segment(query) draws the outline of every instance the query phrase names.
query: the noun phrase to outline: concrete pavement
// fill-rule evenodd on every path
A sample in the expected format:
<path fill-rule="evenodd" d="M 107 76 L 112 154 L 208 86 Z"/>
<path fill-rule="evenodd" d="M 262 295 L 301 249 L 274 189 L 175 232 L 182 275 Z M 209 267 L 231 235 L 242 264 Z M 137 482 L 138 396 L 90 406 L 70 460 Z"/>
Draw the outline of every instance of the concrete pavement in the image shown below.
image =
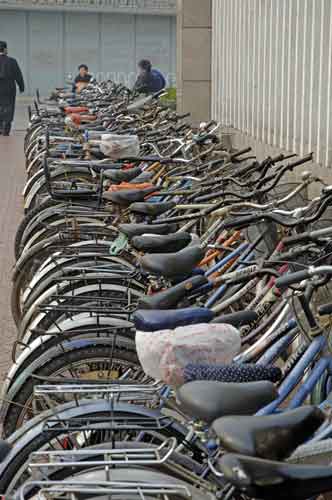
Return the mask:
<path fill-rule="evenodd" d="M 22 191 L 25 181 L 25 173 L 23 149 L 24 132 L 27 122 L 26 103 L 19 101 L 17 105 L 13 136 L 7 137 L 0 136 L 0 346 L 0 381 L 3 379 L 12 362 L 11 357 L 12 347 L 17 334 L 16 329 L 11 316 L 10 303 L 12 268 L 14 264 L 14 241 L 17 227 L 23 216 L 23 206 Z"/>

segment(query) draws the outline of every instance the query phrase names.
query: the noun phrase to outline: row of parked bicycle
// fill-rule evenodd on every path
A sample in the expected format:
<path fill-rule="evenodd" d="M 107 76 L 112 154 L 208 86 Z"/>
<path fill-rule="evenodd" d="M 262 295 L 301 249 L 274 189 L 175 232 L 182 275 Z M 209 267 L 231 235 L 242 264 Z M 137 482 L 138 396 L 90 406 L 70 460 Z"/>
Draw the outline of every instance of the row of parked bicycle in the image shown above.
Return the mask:
<path fill-rule="evenodd" d="M 25 140 L 27 181 L 24 190 L 25 215 L 17 231 L 11 305 L 18 333 L 11 366 L 2 388 L 0 460 L 0 492 L 6 498 L 81 499 L 109 498 L 116 499 L 312 499 L 332 490 L 331 357 L 331 322 L 332 188 L 314 174 L 303 173 L 301 183 L 289 182 L 289 173 L 313 159 L 311 154 L 301 158 L 291 154 L 258 161 L 250 150 L 228 151 L 219 136 L 219 125 L 212 121 L 195 128 L 182 116 L 161 105 L 160 94 L 139 98 L 120 84 L 90 84 L 78 97 L 58 88 L 49 101 L 41 102 L 38 92 Z M 321 186 L 321 195 L 309 201 L 307 193 L 314 183 Z"/>

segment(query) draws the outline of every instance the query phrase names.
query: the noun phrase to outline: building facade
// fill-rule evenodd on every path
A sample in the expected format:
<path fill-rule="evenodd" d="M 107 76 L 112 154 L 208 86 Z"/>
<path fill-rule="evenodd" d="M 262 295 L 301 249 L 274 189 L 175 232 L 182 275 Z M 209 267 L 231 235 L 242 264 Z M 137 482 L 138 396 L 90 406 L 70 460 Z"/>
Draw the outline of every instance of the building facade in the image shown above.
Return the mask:
<path fill-rule="evenodd" d="M 86 63 L 97 78 L 110 78 L 131 85 L 135 78 L 137 61 L 142 58 L 148 58 L 167 75 L 170 84 L 174 84 L 176 76 L 176 0 L 0 0 L 0 38 L 8 41 L 10 53 L 19 60 L 27 83 L 27 95 L 33 95 L 37 87 L 45 94 L 56 86 L 63 86 L 66 75 L 75 73 L 79 64 Z"/>
<path fill-rule="evenodd" d="M 213 0 L 212 73 L 212 115 L 225 125 L 236 130 L 238 140 L 242 143 L 249 143 L 264 154 L 275 151 L 293 151 L 301 155 L 314 151 L 316 163 L 324 167 L 332 167 L 332 88 L 332 1 L 326 0 Z"/>
<path fill-rule="evenodd" d="M 211 86 L 205 89 L 202 98 L 199 87 L 194 96 L 183 97 L 184 109 L 198 110 L 197 119 L 201 120 L 213 118 L 221 122 L 224 130 L 231 132 L 234 144 L 240 147 L 251 145 L 259 158 L 282 151 L 291 151 L 303 155 L 313 150 L 315 157 L 315 168 L 326 177 L 331 174 L 325 168 L 332 167 L 332 0 L 216 0 L 196 2 L 206 7 L 200 9 L 194 0 L 181 0 L 179 4 L 178 47 L 179 67 L 183 69 L 178 73 L 178 86 L 185 88 L 189 79 L 199 77 L 189 65 L 196 65 L 196 73 L 204 65 L 204 74 L 209 64 L 211 73 Z M 193 26 L 188 27 L 185 21 L 186 11 L 191 13 L 189 18 L 191 25 L 211 30 L 211 44 L 209 49 L 203 44 L 188 44 L 188 38 L 193 37 Z M 207 23 L 207 12 L 211 12 L 211 22 Z M 205 96 L 209 91 L 211 95 L 210 101 Z"/>
<path fill-rule="evenodd" d="M 177 92 L 178 108 L 181 113 L 191 111 L 193 121 L 196 122 L 209 119 L 211 104 L 211 75 L 212 17 L 212 5 L 211 0 L 178 0 L 177 45 Z"/>

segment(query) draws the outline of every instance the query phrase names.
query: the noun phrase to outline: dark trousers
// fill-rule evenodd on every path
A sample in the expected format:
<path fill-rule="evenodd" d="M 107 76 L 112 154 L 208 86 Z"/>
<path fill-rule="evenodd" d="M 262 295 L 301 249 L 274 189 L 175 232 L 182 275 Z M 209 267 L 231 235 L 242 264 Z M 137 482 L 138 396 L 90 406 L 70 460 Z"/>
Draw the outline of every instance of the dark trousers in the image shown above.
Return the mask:
<path fill-rule="evenodd" d="M 4 121 L 0 124 L 0 135 L 4 135 L 7 136 L 9 135 L 11 130 L 12 122 Z"/>
<path fill-rule="evenodd" d="M 0 102 L 0 135 L 8 135 L 10 134 L 12 122 L 14 117 L 15 105 L 15 96 L 11 96 L 13 97 L 8 97 L 7 102 Z"/>

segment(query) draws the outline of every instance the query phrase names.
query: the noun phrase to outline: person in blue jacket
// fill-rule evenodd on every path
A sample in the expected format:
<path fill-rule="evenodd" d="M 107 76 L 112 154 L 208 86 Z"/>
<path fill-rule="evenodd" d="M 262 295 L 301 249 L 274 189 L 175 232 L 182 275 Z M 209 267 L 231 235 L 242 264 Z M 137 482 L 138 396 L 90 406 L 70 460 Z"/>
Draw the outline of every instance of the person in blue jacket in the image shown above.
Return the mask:
<path fill-rule="evenodd" d="M 151 61 L 143 59 L 138 64 L 138 76 L 134 88 L 137 92 L 142 93 L 149 94 L 158 92 L 166 87 L 166 81 L 164 76 L 159 70 L 152 68 Z"/>

